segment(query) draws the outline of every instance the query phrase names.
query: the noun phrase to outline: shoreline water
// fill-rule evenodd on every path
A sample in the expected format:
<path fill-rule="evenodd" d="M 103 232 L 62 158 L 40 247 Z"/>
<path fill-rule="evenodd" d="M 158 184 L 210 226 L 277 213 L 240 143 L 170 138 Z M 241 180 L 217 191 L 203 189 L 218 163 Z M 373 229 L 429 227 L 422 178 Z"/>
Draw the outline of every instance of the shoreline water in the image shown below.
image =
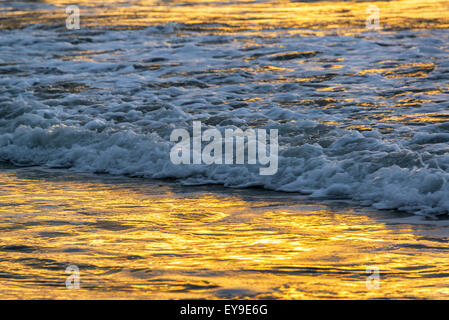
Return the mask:
<path fill-rule="evenodd" d="M 72 173 L 66 171 L 37 168 L 1 169 L 0 228 L 3 235 L 0 244 L 1 273 L 0 284 L 0 297 L 6 299 L 16 298 L 87 299 L 178 299 L 194 298 L 310 299 L 421 298 L 447 298 L 449 294 L 448 264 L 449 220 L 431 221 L 412 215 L 356 207 L 350 204 L 318 202 L 307 200 L 300 196 L 260 190 L 235 190 L 218 186 L 185 187 L 175 183 L 123 177 Z M 69 290 L 65 287 L 66 269 L 70 265 L 77 265 L 80 271 L 80 290 Z M 380 288 L 367 289 L 368 268 L 378 268 Z"/>
<path fill-rule="evenodd" d="M 78 1 L 80 29 L 68 21 L 66 0 L 0 1 L 0 269 L 0 299 L 338 299 L 449 298 L 449 84 L 449 44 L 447 0 L 339 1 L 106 1 Z M 176 165 L 170 160 L 170 134 L 176 130 L 188 135 L 196 120 L 220 137 L 229 129 L 278 131 L 279 159 L 275 176 L 259 176 L 259 168 L 251 163 Z"/>
<path fill-rule="evenodd" d="M 158 178 L 178 178 L 189 184 L 221 184 L 233 187 L 261 186 L 270 190 L 301 192 L 317 198 L 345 197 L 379 209 L 396 209 L 431 216 L 447 214 L 449 207 L 449 139 L 448 86 L 447 82 L 449 42 L 441 12 L 434 13 L 434 19 L 421 20 L 420 11 L 427 16 L 444 2 L 429 3 L 424 9 L 413 0 L 401 0 L 387 3 L 379 2 L 383 28 L 379 31 L 365 30 L 356 22 L 351 30 L 344 28 L 346 14 L 363 22 L 366 17 L 362 9 L 370 3 L 351 3 L 352 13 L 344 11 L 347 2 L 281 2 L 246 3 L 252 10 L 242 13 L 240 5 L 210 1 L 210 7 L 225 7 L 232 12 L 217 24 L 214 13 L 201 23 L 194 23 L 181 15 L 162 26 L 152 20 L 164 6 L 168 20 L 173 12 L 198 13 L 206 5 L 188 2 L 182 7 L 176 2 L 156 5 L 130 1 L 133 5 L 116 8 L 112 2 L 107 7 L 87 6 L 81 10 L 81 30 L 64 29 L 65 18 L 55 25 L 54 20 L 33 20 L 33 14 L 64 13 L 64 2 L 39 2 L 29 6 L 5 2 L 0 9 L 12 26 L 0 30 L 0 72 L 4 75 L 0 80 L 0 159 L 20 165 L 37 165 L 74 169 L 81 172 L 98 172 Z M 195 121 L 201 121 L 205 130 L 211 129 L 222 134 L 228 130 L 279 130 L 279 154 L 276 175 L 262 177 L 256 165 L 174 165 L 170 159 L 170 151 L 174 144 L 169 138 L 173 130 L 190 131 Z M 248 29 L 229 32 L 227 23 L 236 24 L 239 11 L 243 21 L 249 13 L 266 17 L 268 25 L 256 23 Z M 310 29 L 309 18 L 300 12 L 329 7 L 334 15 L 319 15 L 328 27 Z M 128 23 L 129 15 L 143 9 L 148 23 L 147 28 L 117 28 L 117 22 Z M 93 16 L 102 18 L 95 24 L 82 25 Z M 418 28 L 401 23 L 409 16 Z M 393 7 L 407 9 L 395 18 Z M 291 13 L 296 25 L 284 25 Z M 13 27 L 23 16 L 27 25 Z M 103 10 L 112 11 L 111 16 L 101 14 Z M 272 11 L 279 14 L 267 16 Z"/>

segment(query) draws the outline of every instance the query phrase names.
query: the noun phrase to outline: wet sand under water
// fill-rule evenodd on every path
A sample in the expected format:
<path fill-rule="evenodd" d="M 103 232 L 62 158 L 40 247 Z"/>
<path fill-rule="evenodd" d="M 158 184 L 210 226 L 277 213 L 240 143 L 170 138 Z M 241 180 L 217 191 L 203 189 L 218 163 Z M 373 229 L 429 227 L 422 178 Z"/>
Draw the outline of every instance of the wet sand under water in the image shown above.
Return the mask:
<path fill-rule="evenodd" d="M 171 182 L 102 175 L 76 174 L 65 171 L 36 168 L 3 168 L 0 172 L 0 298 L 63 299 L 117 299 L 252 298 L 256 299 L 351 298 L 449 298 L 448 220 L 431 220 L 391 211 L 377 211 L 342 202 L 313 202 L 297 194 L 277 193 L 254 189 L 239 190 L 213 186 L 184 186 Z M 69 290 L 65 288 L 66 268 L 71 264 L 80 268 L 80 290 Z M 367 270 L 371 265 L 380 269 L 380 288 L 367 289 Z"/>

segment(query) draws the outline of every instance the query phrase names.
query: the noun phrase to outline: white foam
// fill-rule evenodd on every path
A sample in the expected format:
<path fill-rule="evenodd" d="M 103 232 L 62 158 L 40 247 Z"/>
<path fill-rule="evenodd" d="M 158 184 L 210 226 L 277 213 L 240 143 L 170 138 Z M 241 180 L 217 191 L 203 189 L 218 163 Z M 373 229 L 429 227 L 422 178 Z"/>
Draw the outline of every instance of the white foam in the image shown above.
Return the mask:
<path fill-rule="evenodd" d="M 417 51 L 409 45 L 411 31 L 403 31 L 400 37 L 386 35 L 396 45 L 383 47 L 376 56 L 371 53 L 379 48 L 374 39 L 343 36 L 256 38 L 242 34 L 238 38 L 228 35 L 185 34 L 181 43 L 171 24 L 162 28 L 126 31 L 104 31 L 89 35 L 89 30 L 79 31 L 94 40 L 73 45 L 68 34 L 47 30 L 2 30 L 0 40 L 0 61 L 12 63 L 8 66 L 1 65 L 3 74 L 0 80 L 0 159 L 19 165 L 39 165 L 68 168 L 82 172 L 99 172 L 156 178 L 178 178 L 185 184 L 217 183 L 233 187 L 261 186 L 267 189 L 303 193 L 315 198 L 347 198 L 381 209 L 396 209 L 431 215 L 449 212 L 449 128 L 447 124 L 413 124 L 388 119 L 417 114 L 422 111 L 440 113 L 448 107 L 447 92 L 437 95 L 419 91 L 425 83 L 431 88 L 441 87 L 448 71 L 447 55 L 441 55 L 441 41 L 447 40 L 447 32 L 427 30 L 432 35 L 422 36 L 417 31 L 412 39 L 421 48 Z M 229 127 L 279 129 L 279 170 L 274 176 L 260 176 L 258 165 L 173 165 L 168 157 L 172 144 L 168 137 L 174 128 L 190 128 L 194 118 L 222 131 Z M 427 83 L 413 78 L 390 78 L 380 73 L 356 74 L 379 64 L 392 72 L 406 60 L 438 64 Z M 422 100 L 433 100 L 416 107 L 390 108 L 398 99 L 385 97 L 400 93 L 406 82 L 409 88 L 405 94 L 411 97 L 418 91 Z M 322 52 L 316 56 L 301 59 L 302 63 L 272 59 L 275 54 L 299 50 Z M 372 127 L 372 132 L 344 129 L 349 125 Z M 248 40 L 259 42 L 261 46 L 253 50 L 244 50 Z M 328 69 L 325 65 L 343 63 L 343 68 Z M 344 91 L 319 91 L 320 88 L 344 88 Z M 202 41 L 221 40 L 205 47 Z M 344 56 L 343 62 L 334 59 Z"/>

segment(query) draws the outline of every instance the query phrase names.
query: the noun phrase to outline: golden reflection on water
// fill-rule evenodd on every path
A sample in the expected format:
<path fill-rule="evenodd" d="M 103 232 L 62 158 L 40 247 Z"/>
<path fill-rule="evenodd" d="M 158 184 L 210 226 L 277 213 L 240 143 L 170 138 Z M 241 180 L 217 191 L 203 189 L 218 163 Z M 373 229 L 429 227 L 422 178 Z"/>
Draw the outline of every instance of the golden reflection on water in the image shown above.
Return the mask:
<path fill-rule="evenodd" d="M 449 113 L 441 113 L 433 112 L 431 113 L 417 113 L 409 115 L 394 116 L 390 115 L 385 117 L 382 121 L 389 122 L 401 123 L 412 124 L 416 124 L 439 123 L 444 123 L 449 121 Z"/>
<path fill-rule="evenodd" d="M 287 195 L 254 190 L 230 190 L 179 186 L 136 179 L 85 176 L 18 169 L 0 172 L 0 233 L 0 298 L 74 298 L 79 299 L 116 298 L 279 298 L 291 299 L 312 298 L 371 298 L 400 297 L 445 298 L 449 297 L 447 223 L 427 221 L 411 224 L 414 218 L 392 213 L 368 212 L 342 205 L 328 205 L 306 202 L 293 194 Z M 78 290 L 65 289 L 65 267 L 76 264 L 80 269 L 82 287 Z M 366 268 L 373 265 L 380 269 L 380 288 L 368 290 L 366 286 Z"/>
<path fill-rule="evenodd" d="M 271 28 L 311 28 L 320 33 L 325 29 L 338 29 L 338 32 L 349 34 L 357 32 L 357 28 L 365 30 L 365 21 L 367 17 L 366 9 L 371 3 L 379 7 L 381 14 L 381 26 L 385 29 L 414 29 L 447 28 L 449 24 L 447 0 L 434 0 L 430 1 L 410 0 L 361 2 L 339 1 L 300 2 L 284 1 L 271 1 L 265 2 L 243 1 L 227 2 L 210 0 L 206 2 L 197 0 L 187 1 L 103 1 L 99 2 L 84 0 L 80 0 L 75 3 L 81 7 L 82 26 L 121 26 L 125 28 L 142 27 L 152 25 L 164 25 L 171 22 L 182 23 L 193 26 L 200 24 L 220 24 L 220 26 L 206 25 L 201 27 L 205 32 L 232 33 L 244 30 L 250 30 L 256 32 Z M 54 5 L 51 9 L 30 11 L 20 10 L 3 12 L 0 27 L 6 28 L 19 27 L 27 24 L 42 23 L 55 23 L 64 24 L 66 18 L 65 7 L 74 4 L 69 1 L 47 0 L 42 2 Z M 186 25 L 185 30 L 190 29 Z"/>
<path fill-rule="evenodd" d="M 250 298 L 386 298 L 400 297 L 445 298 L 449 297 L 447 222 L 415 222 L 411 217 L 395 218 L 397 213 L 368 212 L 350 207 L 309 203 L 296 196 L 250 190 L 238 191 L 204 188 L 180 188 L 170 184 L 111 178 L 75 178 L 66 174 L 34 173 L 20 170 L 0 172 L 0 298 Z M 179 22 L 185 24 L 179 32 L 192 30 L 219 33 L 235 33 L 244 31 L 274 38 L 276 33 L 263 34 L 268 28 L 290 28 L 289 34 L 313 32 L 294 28 L 312 28 L 317 35 L 330 31 L 349 35 L 365 29 L 366 7 L 375 3 L 381 10 L 381 24 L 384 30 L 448 28 L 447 1 L 439 0 L 425 2 L 416 0 L 361 2 L 254 2 L 190 1 L 190 5 L 172 5 L 177 2 L 137 1 L 110 1 L 101 6 L 96 1 L 76 1 L 81 8 L 81 26 L 109 26 L 130 28 Z M 36 11 L 5 11 L 1 13 L 0 28 L 14 28 L 36 23 L 53 23 L 65 25 L 67 1 L 44 1 L 57 6 L 51 9 Z M 396 60 L 378 62 L 379 66 L 360 71 L 359 75 L 377 73 L 388 78 L 426 77 L 435 67 L 434 62 L 401 64 Z M 446 122 L 448 115 L 444 113 L 423 113 L 393 117 L 387 113 L 378 115 L 384 123 Z M 65 289 L 65 267 L 73 264 L 79 266 L 81 274 L 81 290 Z M 379 267 L 381 274 L 380 289 L 366 289 L 366 268 L 373 265 Z M 417 97 L 410 100 L 408 91 L 393 94 L 399 99 L 392 107 L 403 107 L 432 101 Z M 102 51 L 79 51 L 74 55 L 63 55 L 62 60 L 96 61 Z M 243 71 L 260 72 L 296 72 L 293 68 L 274 66 L 257 66 Z M 305 82 L 321 79 L 297 76 L 267 80 L 262 83 Z M 344 57 L 328 61 L 331 69 L 341 69 L 345 62 Z M 320 92 L 343 90 L 335 85 L 316 88 Z M 236 72 L 232 68 L 206 70 L 211 73 Z M 333 108 L 335 102 L 323 97 L 323 107 Z M 440 94 L 443 88 L 435 88 L 418 94 Z M 371 130 L 369 125 L 352 125 L 352 129 Z M 261 45 L 249 40 L 247 47 Z M 84 87 L 70 87 L 73 92 Z M 288 52 L 297 55 L 311 52 Z M 367 109 L 375 106 L 359 104 Z M 261 98 L 247 98 L 255 102 Z"/>

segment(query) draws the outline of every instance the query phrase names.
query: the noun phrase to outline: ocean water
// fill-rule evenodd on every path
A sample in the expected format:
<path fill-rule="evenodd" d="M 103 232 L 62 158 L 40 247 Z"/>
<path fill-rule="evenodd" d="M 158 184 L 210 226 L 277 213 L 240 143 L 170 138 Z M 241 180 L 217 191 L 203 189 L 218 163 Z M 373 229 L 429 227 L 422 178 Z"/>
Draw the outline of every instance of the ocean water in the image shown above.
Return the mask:
<path fill-rule="evenodd" d="M 361 287 L 354 288 L 350 281 L 343 291 L 337 291 L 342 276 L 363 272 L 376 250 L 389 273 L 408 277 L 398 271 L 437 268 L 423 279 L 432 279 L 443 272 L 447 243 L 445 232 L 449 203 L 449 0 L 423 1 L 408 0 L 364 2 L 276 1 L 76 1 L 80 9 L 80 30 L 66 29 L 66 6 L 74 3 L 56 1 L 0 1 L 0 161 L 8 165 L 2 170 L 2 228 L 15 231 L 17 208 L 31 210 L 33 227 L 1 239 L 4 261 L 10 261 L 12 251 L 19 275 L 28 283 L 22 269 L 34 262 L 41 266 L 44 249 L 33 243 L 22 250 L 19 244 L 24 237 L 32 242 L 36 234 L 49 233 L 47 221 L 63 221 L 60 226 L 92 223 L 86 232 L 110 230 L 91 239 L 91 247 L 81 249 L 88 256 L 94 253 L 103 256 L 89 269 L 114 273 L 106 258 L 108 247 L 113 257 L 115 243 L 137 244 L 138 232 L 129 239 L 122 231 L 120 211 L 126 220 L 132 212 L 138 217 L 131 229 L 147 218 L 134 203 L 156 199 L 148 215 L 157 215 L 145 226 L 160 235 L 150 237 L 153 245 L 165 237 L 177 237 L 178 225 L 219 239 L 221 233 L 206 224 L 191 225 L 182 218 L 224 222 L 212 227 L 230 229 L 227 239 L 238 239 L 239 225 L 227 208 L 236 205 L 240 214 L 257 215 L 259 204 L 264 208 L 260 228 L 251 236 L 255 244 L 272 243 L 264 259 L 248 254 L 229 258 L 226 263 L 251 259 L 258 266 L 242 263 L 238 280 L 247 274 L 252 285 L 243 286 L 242 293 L 223 279 L 232 279 L 230 268 L 210 263 L 209 274 L 225 268 L 209 289 L 204 273 L 197 270 L 199 284 L 180 280 L 196 256 L 181 256 L 196 241 L 183 237 L 179 248 L 171 238 L 157 261 L 174 270 L 166 283 L 159 264 L 158 289 L 150 297 L 163 293 L 164 297 L 200 296 L 205 292 L 212 297 L 350 297 L 364 291 L 364 278 L 357 278 Z M 261 176 L 257 165 L 174 165 L 170 160 L 170 132 L 180 128 L 191 130 L 193 121 L 201 121 L 204 129 L 277 129 L 279 133 L 279 169 L 275 175 Z M 348 254 L 338 265 L 317 274 L 339 273 L 329 293 L 324 283 L 311 285 L 311 261 L 332 261 L 338 257 L 310 254 L 296 260 L 289 256 L 302 252 L 300 243 L 286 259 L 298 269 L 292 271 L 278 261 L 292 245 L 296 225 L 315 229 L 333 219 L 340 219 L 336 225 L 348 227 L 341 237 L 345 245 L 379 237 L 389 245 L 360 249 L 371 258 L 352 257 L 341 243 L 335 249 Z M 87 218 L 96 215 L 94 201 L 77 207 L 76 198 L 86 186 L 78 176 L 102 173 L 112 180 L 101 193 L 103 181 L 93 183 L 89 190 L 102 205 L 94 223 Z M 431 236 L 422 236 L 436 245 L 419 242 L 421 234 L 406 222 L 382 223 L 384 213 L 391 219 L 411 219 L 423 223 L 417 229 L 435 228 Z M 381 30 L 366 29 L 367 6 L 374 4 L 379 8 Z M 110 201 L 122 195 L 138 209 L 123 211 L 102 201 L 101 194 Z M 300 275 L 310 275 L 297 286 L 281 287 L 280 275 Z M 409 295 L 413 296 L 447 295 L 446 286 L 426 292 L 424 284 Z M 387 251 L 401 245 L 408 250 L 395 268 Z M 43 236 L 44 248 L 63 232 L 71 242 L 76 233 L 61 231 L 55 223 L 55 235 Z M 406 296 L 406 282 L 394 290 L 371 293 L 375 296 Z M 252 281 L 265 271 L 259 264 L 274 261 L 266 270 L 269 280 L 256 289 Z M 149 272 L 145 267 L 123 267 L 116 272 L 136 272 L 146 280 Z M 405 262 L 414 252 L 440 265 Z M 114 292 L 140 291 L 121 278 Z M 26 290 L 16 288 L 18 274 L 2 293 L 15 292 L 20 297 Z M 280 239 L 276 248 L 276 231 L 284 221 L 289 237 Z M 182 208 L 182 198 L 190 190 L 196 190 L 190 204 Z M 178 295 L 170 281 L 179 281 L 189 288 Z M 49 258 L 49 269 L 70 262 Z M 158 256 L 134 252 L 129 256 L 144 257 L 143 262 Z M 197 217 L 192 211 L 196 202 L 205 206 Z M 322 231 L 334 240 L 341 236 L 329 229 Z M 370 222 L 379 233 L 357 226 Z M 212 210 L 213 204 L 221 201 L 227 209 Z M 341 208 L 328 207 L 328 201 L 345 203 Z M 58 250 L 79 250 L 61 242 Z M 29 204 L 28 193 L 43 204 Z M 30 296 L 44 291 L 38 285 Z M 239 195 L 249 194 L 250 200 L 242 201 Z M 261 237 L 265 227 L 272 237 Z M 166 186 L 166 179 L 173 179 L 175 185 Z M 81 264 L 89 266 L 82 253 Z M 61 209 L 68 205 L 71 216 Z M 212 259 L 209 250 L 202 258 Z M 51 174 L 56 168 L 60 179 Z M 332 217 L 336 210 L 344 215 Z M 46 199 L 54 191 L 52 202 Z M 49 297 L 58 296 L 50 290 Z M 230 240 L 228 249 L 236 243 Z"/>
<path fill-rule="evenodd" d="M 423 220 L 417 215 L 375 210 L 342 201 L 315 202 L 300 195 L 257 189 L 235 189 L 218 186 L 198 186 L 186 187 L 170 182 L 117 176 L 70 173 L 65 170 L 34 168 L 3 168 L 0 172 L 0 298 L 5 299 L 279 299 L 354 299 L 426 298 L 447 299 L 449 295 L 449 220 Z M 79 268 L 79 289 L 67 289 L 66 282 L 72 272 L 65 272 L 70 265 Z"/>
<path fill-rule="evenodd" d="M 0 42 L 0 104 L 0 159 L 20 166 L 39 165 L 54 168 L 66 168 L 81 172 L 97 172 L 156 178 L 176 178 L 190 184 L 221 184 L 232 187 L 258 186 L 272 190 L 299 192 L 318 198 L 347 198 L 381 209 L 395 209 L 426 215 L 446 214 L 449 208 L 449 139 L 448 60 L 447 1 L 430 2 L 424 11 L 421 7 L 408 9 L 412 18 L 382 18 L 382 4 L 390 15 L 416 3 L 412 1 L 395 1 L 389 6 L 380 2 L 382 31 L 366 31 L 365 24 L 367 3 L 350 4 L 338 2 L 330 7 L 321 4 L 256 2 L 233 3 L 173 2 L 111 2 L 110 7 L 80 2 L 81 30 L 65 29 L 64 3 L 1 2 L 3 27 Z M 169 158 L 170 134 L 174 128 L 191 128 L 193 120 L 201 120 L 205 128 L 279 129 L 279 170 L 274 176 L 259 176 L 256 166 L 228 165 L 173 165 Z M 59 19 L 43 19 L 51 13 L 61 14 Z M 312 6 L 312 22 L 308 20 L 307 5 Z M 425 20 L 427 10 L 434 14 L 427 24 Z M 440 5 L 444 13 L 434 12 Z M 222 19 L 216 10 L 224 10 Z M 313 28 L 313 20 L 322 22 Z"/>

